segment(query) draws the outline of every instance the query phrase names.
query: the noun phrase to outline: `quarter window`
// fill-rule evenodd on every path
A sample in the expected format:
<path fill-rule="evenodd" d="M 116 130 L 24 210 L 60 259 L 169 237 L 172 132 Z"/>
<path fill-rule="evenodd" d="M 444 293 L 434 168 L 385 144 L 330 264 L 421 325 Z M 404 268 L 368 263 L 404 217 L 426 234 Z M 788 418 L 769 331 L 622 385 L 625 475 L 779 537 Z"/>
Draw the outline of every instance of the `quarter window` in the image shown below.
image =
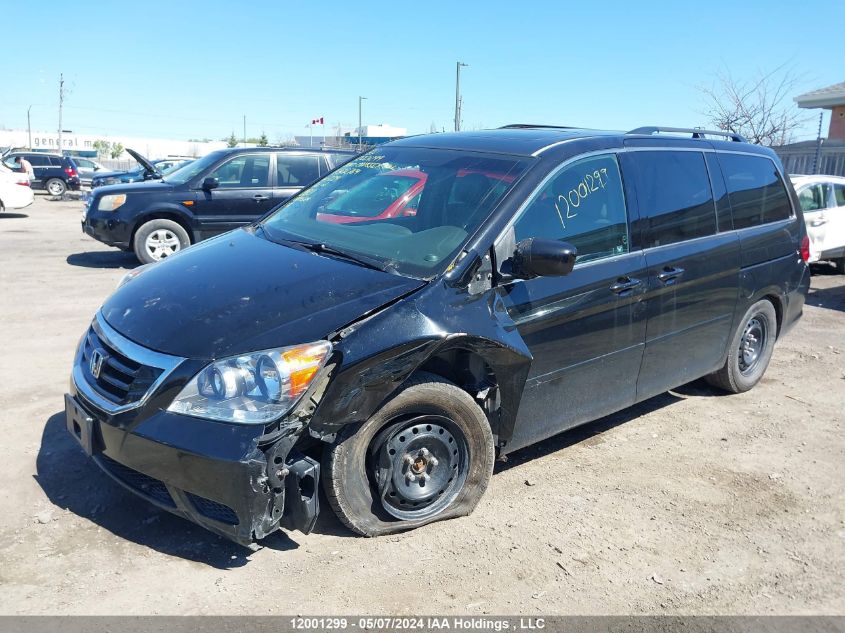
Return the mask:
<path fill-rule="evenodd" d="M 308 185 L 317 180 L 320 176 L 320 163 L 321 157 L 317 156 L 302 156 L 277 154 L 277 185 L 282 187 L 286 186 L 303 187 Z"/>
<path fill-rule="evenodd" d="M 834 201 L 834 205 L 838 207 L 845 207 L 845 185 L 841 184 L 833 184 Z"/>
<path fill-rule="evenodd" d="M 715 205 L 703 153 L 698 152 L 660 151 L 646 151 L 632 153 L 632 162 L 640 211 L 645 219 L 646 233 L 644 244 L 646 248 L 666 245 L 715 234 L 717 228 Z"/>
<path fill-rule="evenodd" d="M 736 154 L 718 154 L 719 160 L 725 177 L 732 209 L 735 229 L 739 229 L 790 218 L 792 213 L 786 189 L 774 163 L 767 157 Z"/>
<path fill-rule="evenodd" d="M 626 208 L 620 172 L 615 155 L 609 154 L 582 159 L 563 168 L 534 198 L 514 225 L 515 237 L 517 241 L 533 237 L 570 242 L 577 248 L 579 262 L 628 252 L 629 245 Z"/>

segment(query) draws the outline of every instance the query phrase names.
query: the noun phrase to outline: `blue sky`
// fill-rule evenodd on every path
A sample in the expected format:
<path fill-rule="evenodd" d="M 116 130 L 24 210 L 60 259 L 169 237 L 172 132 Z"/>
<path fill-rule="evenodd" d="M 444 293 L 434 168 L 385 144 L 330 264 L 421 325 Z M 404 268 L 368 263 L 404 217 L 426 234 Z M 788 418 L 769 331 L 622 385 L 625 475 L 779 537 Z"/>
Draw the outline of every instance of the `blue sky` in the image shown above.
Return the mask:
<path fill-rule="evenodd" d="M 805 0 L 801 3 L 712 0 L 705 2 L 566 2 L 561 0 L 384 2 L 159 1 L 113 2 L 40 0 L 36 2 L 2 2 L 4 55 L 0 64 L 0 128 L 26 128 L 26 109 L 31 104 L 33 130 L 57 129 L 58 76 L 63 71 L 68 89 L 63 128 L 82 134 L 118 134 L 182 139 L 241 135 L 245 114 L 249 137 L 266 132 L 271 141 L 292 134 L 306 134 L 309 120 L 324 115 L 327 125 L 357 126 L 358 95 L 364 95 L 364 123 L 407 127 L 410 133 L 428 132 L 431 124 L 450 130 L 453 124 L 455 61 L 469 63 L 462 73 L 463 128 L 493 127 L 516 121 L 620 129 L 649 124 L 689 126 L 705 124 L 704 103 L 697 87 L 712 83 L 716 73 L 728 71 L 740 80 L 784 65 L 800 78 L 798 93 L 845 80 L 839 24 L 845 23 L 845 2 Z M 812 112 L 799 137 L 815 138 L 819 111 Z"/>

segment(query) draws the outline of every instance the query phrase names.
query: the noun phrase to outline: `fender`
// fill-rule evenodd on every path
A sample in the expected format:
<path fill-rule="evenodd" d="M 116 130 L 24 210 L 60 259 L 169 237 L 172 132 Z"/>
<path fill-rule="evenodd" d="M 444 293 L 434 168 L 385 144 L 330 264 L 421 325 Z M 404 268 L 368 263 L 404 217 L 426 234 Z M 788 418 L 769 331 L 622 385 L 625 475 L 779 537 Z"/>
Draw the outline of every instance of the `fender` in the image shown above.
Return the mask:
<path fill-rule="evenodd" d="M 376 314 L 337 333 L 333 340 L 339 365 L 310 422 L 311 434 L 331 442 L 342 426 L 366 421 L 391 396 L 407 378 L 434 356 L 445 351 L 457 349 L 470 351 L 483 359 L 494 375 L 500 394 L 499 414 L 490 422 L 501 446 L 510 438 L 523 389 L 533 358 L 509 316 L 498 293 L 493 289 L 479 295 L 472 295 L 464 288 L 451 288 L 441 280 Z M 372 355 L 372 340 L 380 340 L 382 351 Z M 475 328 L 468 333 L 457 328 L 471 322 Z M 461 320 L 455 318 L 456 306 L 460 306 Z"/>
<path fill-rule="evenodd" d="M 157 201 L 150 204 L 148 208 L 135 214 L 131 231 L 133 237 L 138 228 L 151 219 L 172 219 L 183 225 L 191 236 L 193 241 L 193 234 L 196 228 L 196 220 L 192 214 L 179 204 L 165 201 Z"/>

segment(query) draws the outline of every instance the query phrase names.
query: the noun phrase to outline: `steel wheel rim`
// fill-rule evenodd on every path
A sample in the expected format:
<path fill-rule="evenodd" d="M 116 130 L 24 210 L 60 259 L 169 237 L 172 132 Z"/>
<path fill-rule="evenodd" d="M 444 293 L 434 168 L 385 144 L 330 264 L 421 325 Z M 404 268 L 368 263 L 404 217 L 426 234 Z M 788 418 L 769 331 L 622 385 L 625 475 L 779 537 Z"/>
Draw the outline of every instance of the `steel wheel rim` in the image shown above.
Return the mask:
<path fill-rule="evenodd" d="M 766 343 L 767 335 L 767 324 L 765 319 L 761 315 L 756 315 L 749 320 L 744 329 L 741 339 L 738 353 L 739 359 L 739 369 L 742 374 L 752 373 L 758 364 Z"/>
<path fill-rule="evenodd" d="M 370 443 L 368 473 L 384 510 L 392 516 L 401 520 L 420 520 L 434 516 L 447 508 L 462 490 L 467 476 L 469 460 L 468 444 L 462 430 L 452 421 L 444 416 L 422 415 L 399 420 L 387 425 Z"/>
<path fill-rule="evenodd" d="M 48 188 L 51 195 L 57 196 L 63 194 L 64 188 L 59 182 L 54 181 L 49 184 Z"/>
<path fill-rule="evenodd" d="M 151 258 L 157 261 L 174 254 L 180 250 L 181 244 L 177 235 L 168 229 L 157 229 L 149 234 L 145 241 L 145 247 L 147 252 Z"/>

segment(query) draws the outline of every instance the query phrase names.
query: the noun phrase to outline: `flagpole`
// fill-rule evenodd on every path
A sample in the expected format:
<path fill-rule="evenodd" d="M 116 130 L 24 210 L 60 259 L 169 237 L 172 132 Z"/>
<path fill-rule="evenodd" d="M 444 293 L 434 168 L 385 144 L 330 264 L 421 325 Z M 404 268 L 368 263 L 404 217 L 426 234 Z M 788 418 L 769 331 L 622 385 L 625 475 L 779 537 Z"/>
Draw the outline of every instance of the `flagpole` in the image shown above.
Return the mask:
<path fill-rule="evenodd" d="M 322 145 L 324 149 L 326 145 L 326 141 L 325 126 L 324 117 L 321 117 L 322 126 L 323 138 Z"/>
<path fill-rule="evenodd" d="M 313 147 L 313 133 L 312 129 L 313 127 L 313 123 L 309 124 L 309 147 Z"/>

